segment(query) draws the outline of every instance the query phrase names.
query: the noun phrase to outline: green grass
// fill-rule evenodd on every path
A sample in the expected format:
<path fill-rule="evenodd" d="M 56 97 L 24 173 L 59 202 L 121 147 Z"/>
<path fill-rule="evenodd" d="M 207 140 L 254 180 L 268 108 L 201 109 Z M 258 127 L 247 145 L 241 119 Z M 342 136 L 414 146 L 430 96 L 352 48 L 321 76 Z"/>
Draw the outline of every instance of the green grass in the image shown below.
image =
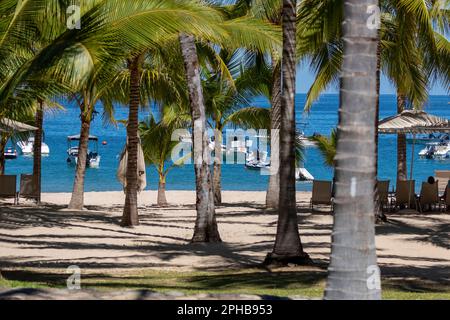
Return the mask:
<path fill-rule="evenodd" d="M 82 287 L 86 289 L 109 290 L 121 290 L 130 289 L 139 290 L 144 289 L 162 292 L 178 291 L 188 294 L 211 293 L 234 293 L 264 295 L 285 297 L 290 296 L 301 296 L 309 298 L 321 298 L 325 286 L 326 272 L 322 270 L 302 270 L 288 271 L 284 270 L 268 272 L 260 269 L 245 269 L 222 272 L 185 272 L 142 270 L 132 270 L 110 273 L 89 272 L 82 274 Z M 424 281 L 398 280 L 387 279 L 383 281 L 383 298 L 388 299 L 450 299 L 450 286 L 437 283 L 432 283 Z M 27 269 L 23 270 L 12 270 L 2 271 L 3 279 L 0 278 L 0 287 L 13 288 L 65 288 L 67 276 L 64 272 L 56 270 L 46 270 Z"/>

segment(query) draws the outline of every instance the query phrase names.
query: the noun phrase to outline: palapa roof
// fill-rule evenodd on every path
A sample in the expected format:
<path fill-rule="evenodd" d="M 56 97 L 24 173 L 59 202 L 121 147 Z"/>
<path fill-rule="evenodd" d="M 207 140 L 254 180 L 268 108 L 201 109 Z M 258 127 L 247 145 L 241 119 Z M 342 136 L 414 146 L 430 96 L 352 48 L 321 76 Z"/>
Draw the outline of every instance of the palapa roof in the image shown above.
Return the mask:
<path fill-rule="evenodd" d="M 0 132 L 11 132 L 9 131 L 22 132 L 34 131 L 38 130 L 38 128 L 13 120 L 6 118 L 0 118 Z"/>
<path fill-rule="evenodd" d="M 450 121 L 447 119 L 429 114 L 423 111 L 407 110 L 400 114 L 383 119 L 379 123 L 379 133 L 410 133 L 415 134 L 439 132 L 450 132 Z"/>

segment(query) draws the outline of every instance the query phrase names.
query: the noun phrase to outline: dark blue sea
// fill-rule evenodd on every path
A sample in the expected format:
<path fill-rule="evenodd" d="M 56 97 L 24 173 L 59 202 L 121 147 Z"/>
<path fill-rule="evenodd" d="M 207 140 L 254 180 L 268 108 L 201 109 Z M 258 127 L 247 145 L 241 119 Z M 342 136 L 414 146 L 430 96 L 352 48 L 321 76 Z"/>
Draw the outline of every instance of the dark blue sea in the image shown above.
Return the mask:
<path fill-rule="evenodd" d="M 67 164 L 67 136 L 79 133 L 79 109 L 65 102 L 65 111 L 46 111 L 44 124 L 45 136 L 45 142 L 50 146 L 50 156 L 43 158 L 43 192 L 71 192 L 73 183 L 75 168 Z M 111 125 L 104 125 L 101 114 L 103 109 L 99 106 L 96 110 L 100 113 L 93 123 L 91 133 L 98 136 L 101 141 L 106 141 L 108 145 L 99 144 L 99 151 L 102 157 L 100 168 L 87 170 L 85 187 L 86 191 L 111 191 L 122 190 L 120 183 L 116 180 L 116 171 L 118 164 L 118 156 L 123 148 L 126 140 L 126 132 L 123 126 L 115 127 Z M 303 110 L 305 95 L 299 94 L 296 99 L 297 117 L 297 122 L 307 135 L 311 135 L 316 132 L 326 135 L 337 125 L 338 95 L 323 95 L 313 107 L 311 113 L 305 114 Z M 268 178 L 255 171 L 248 170 L 241 164 L 223 164 L 223 186 L 224 190 L 246 190 L 250 191 L 265 190 L 267 186 Z M 396 135 L 382 135 L 380 139 L 379 160 L 379 178 L 395 181 L 396 177 Z M 414 172 L 414 177 L 418 184 L 434 173 L 435 169 L 445 169 L 450 170 L 450 159 L 441 161 L 421 159 L 416 155 L 423 146 L 416 146 Z M 174 190 L 194 190 L 194 173 L 192 164 L 172 170 L 168 177 L 167 188 Z M 305 156 L 305 167 L 317 179 L 332 179 L 332 170 L 323 164 L 323 159 L 316 148 L 307 148 Z M 432 96 L 424 110 L 435 115 L 450 118 L 449 96 Z M 21 156 L 15 160 L 8 160 L 6 166 L 6 174 L 32 173 L 32 158 Z M 396 114 L 396 96 L 384 95 L 381 99 L 380 119 Z M 156 189 L 158 184 L 157 174 L 154 167 L 147 167 L 148 189 Z M 126 107 L 117 107 L 115 119 L 126 119 L 128 112 Z M 296 184 L 298 190 L 311 190 L 311 183 L 300 182 Z M 254 106 L 268 107 L 268 102 L 263 99 L 255 99 Z M 146 111 L 142 111 L 140 116 L 143 120 L 151 112 L 158 112 L 155 108 Z M 408 166 L 411 160 L 411 144 L 408 144 Z"/>

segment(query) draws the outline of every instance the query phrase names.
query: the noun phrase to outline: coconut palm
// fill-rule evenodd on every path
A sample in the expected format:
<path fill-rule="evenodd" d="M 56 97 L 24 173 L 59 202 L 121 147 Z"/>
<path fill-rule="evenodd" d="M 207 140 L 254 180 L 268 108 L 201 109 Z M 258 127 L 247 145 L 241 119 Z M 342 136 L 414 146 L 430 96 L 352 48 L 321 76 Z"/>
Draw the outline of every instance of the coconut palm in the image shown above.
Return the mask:
<path fill-rule="evenodd" d="M 153 165 L 158 172 L 159 180 L 158 186 L 157 205 L 162 207 L 167 206 L 166 189 L 166 180 L 169 173 L 173 168 L 183 165 L 186 160 L 191 157 L 190 153 L 177 160 L 170 165 L 167 164 L 171 159 L 172 154 L 174 150 L 179 143 L 178 141 L 173 141 L 172 137 L 174 130 L 185 127 L 187 123 L 181 123 L 177 120 L 169 120 L 164 116 L 164 112 L 170 112 L 171 105 L 163 106 L 163 114 L 162 118 L 159 122 L 151 115 L 148 120 L 140 123 L 139 130 L 146 163 Z"/>
<path fill-rule="evenodd" d="M 332 237 L 332 249 L 325 295 L 325 299 L 381 299 L 380 277 L 377 265 L 375 243 L 373 190 L 375 185 L 375 171 L 374 148 L 375 140 L 374 125 L 376 101 L 377 29 L 367 27 L 368 7 L 377 5 L 377 0 L 344 0 L 344 26 L 343 31 L 344 47 L 343 70 L 341 74 L 340 111 L 336 160 L 336 173 L 335 216 Z"/>
<path fill-rule="evenodd" d="M 268 89 L 265 95 L 270 101 L 271 105 L 271 143 L 271 169 L 268 186 L 266 194 L 266 207 L 270 209 L 278 209 L 279 201 L 279 193 L 280 187 L 279 180 L 279 145 L 280 141 L 279 132 L 281 125 L 280 119 L 281 117 L 281 72 L 280 55 L 277 50 L 272 50 L 271 55 L 271 66 L 262 65 L 259 71 L 263 75 L 266 70 L 270 70 L 270 75 L 266 84 Z M 277 26 L 281 26 L 281 16 L 282 0 L 238 0 L 235 5 L 233 12 L 236 15 L 242 15 L 249 12 L 256 17 L 268 21 Z"/>
<path fill-rule="evenodd" d="M 406 0 L 396 1 L 382 0 L 381 2 L 382 15 L 377 54 L 378 75 L 377 80 L 377 93 L 379 97 L 379 77 L 381 68 L 398 89 L 398 111 L 401 112 L 408 104 L 415 108 L 421 108 L 427 97 L 427 87 L 431 82 L 425 79 L 440 80 L 445 84 L 449 84 L 448 60 L 450 45 L 440 32 L 445 32 L 446 21 L 448 21 L 448 13 L 440 8 L 438 1 L 425 2 L 418 0 Z M 337 9 L 342 6 L 342 0 L 317 1 L 313 0 L 302 2 L 299 12 L 300 27 L 298 34 L 299 43 L 298 54 L 303 57 L 311 59 L 312 66 L 317 75 L 315 80 L 309 92 L 305 108 L 309 109 L 320 93 L 330 85 L 338 82 L 338 75 L 342 65 L 342 51 L 343 43 L 341 35 L 341 24 L 342 18 Z M 406 178 L 406 141 L 404 136 L 399 135 L 398 148 L 398 176 L 402 179 Z M 444 27 L 438 29 L 439 24 Z M 332 15 L 326 14 L 333 11 Z"/>
<path fill-rule="evenodd" d="M 283 26 L 283 38 L 282 75 L 282 97 L 280 141 L 280 182 L 279 211 L 276 238 L 274 248 L 272 253 L 268 254 L 265 263 L 283 263 L 281 264 L 293 263 L 302 264 L 310 262 L 309 256 L 304 251 L 301 243 L 298 229 L 296 199 L 295 174 L 295 138 L 296 134 L 295 123 L 295 102 L 296 56 L 296 6 L 297 2 L 294 0 L 284 0 L 282 12 Z"/>
<path fill-rule="evenodd" d="M 223 157 L 222 146 L 223 139 L 222 135 L 225 128 L 229 125 L 258 129 L 270 129 L 270 113 L 268 109 L 264 108 L 255 107 L 251 105 L 252 98 L 259 96 L 267 91 L 267 87 L 265 86 L 267 73 L 261 72 L 260 65 L 265 63 L 257 61 L 265 58 L 251 52 L 243 53 L 241 49 L 233 52 L 223 49 L 208 60 L 208 67 L 202 67 L 204 77 L 203 84 L 206 112 L 208 119 L 209 126 L 214 130 L 215 140 L 213 179 L 213 188 L 215 204 L 218 205 L 222 203 L 221 188 L 221 169 Z"/>

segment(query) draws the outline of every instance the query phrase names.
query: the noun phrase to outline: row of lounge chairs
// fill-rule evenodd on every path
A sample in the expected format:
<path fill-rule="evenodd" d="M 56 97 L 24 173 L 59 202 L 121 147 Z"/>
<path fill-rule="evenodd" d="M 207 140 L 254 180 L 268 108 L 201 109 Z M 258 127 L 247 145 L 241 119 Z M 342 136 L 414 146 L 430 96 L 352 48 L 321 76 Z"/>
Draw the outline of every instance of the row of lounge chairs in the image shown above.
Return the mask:
<path fill-rule="evenodd" d="M 36 176 L 32 175 L 22 174 L 20 177 L 20 188 L 18 193 L 17 190 L 17 175 L 0 175 L 0 198 L 7 199 L 14 199 L 14 204 L 17 205 L 20 198 L 30 199 L 38 201 L 39 199 L 39 193 L 38 182 Z"/>
<path fill-rule="evenodd" d="M 390 181 L 378 181 L 377 185 L 379 201 L 383 211 L 391 211 L 406 207 L 417 209 L 421 212 L 426 207 L 443 209 L 445 211 L 450 205 L 450 171 L 435 171 L 435 183 L 431 184 L 423 181 L 420 196 L 415 194 L 415 180 L 398 181 L 395 192 L 389 193 Z M 331 181 L 323 181 L 315 180 L 313 183 L 313 188 L 310 206 L 312 211 L 316 205 L 326 205 L 331 207 L 331 211 L 333 211 L 333 185 Z"/>

